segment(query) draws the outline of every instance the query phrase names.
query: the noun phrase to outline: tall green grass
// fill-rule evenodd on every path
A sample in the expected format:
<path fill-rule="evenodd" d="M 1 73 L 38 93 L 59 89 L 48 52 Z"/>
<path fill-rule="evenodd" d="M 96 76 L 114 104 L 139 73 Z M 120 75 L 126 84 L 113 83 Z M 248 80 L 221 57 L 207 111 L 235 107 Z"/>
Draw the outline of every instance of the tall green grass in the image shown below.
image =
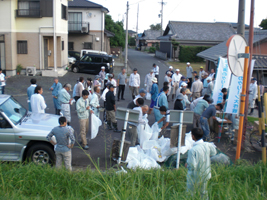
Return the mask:
<path fill-rule="evenodd" d="M 43 167 L 32 164 L 28 164 L 24 165 L 16 163 L 2 163 L 0 166 L 0 199 L 81 199 L 142 199 L 146 200 L 155 199 L 165 199 L 169 200 L 176 199 L 200 199 L 198 193 L 193 197 L 186 192 L 186 179 L 187 169 L 182 167 L 178 170 L 173 169 L 143 170 L 139 169 L 135 171 L 129 170 L 127 174 L 122 173 L 116 174 L 117 169 L 110 169 L 106 171 L 101 171 L 88 169 L 80 171 L 70 172 L 63 169 L 57 169 L 47 166 Z M 219 200 L 220 199 L 234 200 L 239 199 L 267 199 L 267 170 L 266 166 L 260 163 L 255 165 L 251 165 L 247 163 L 228 167 L 224 166 L 212 166 L 212 177 L 208 185 L 208 189 L 209 199 Z"/>

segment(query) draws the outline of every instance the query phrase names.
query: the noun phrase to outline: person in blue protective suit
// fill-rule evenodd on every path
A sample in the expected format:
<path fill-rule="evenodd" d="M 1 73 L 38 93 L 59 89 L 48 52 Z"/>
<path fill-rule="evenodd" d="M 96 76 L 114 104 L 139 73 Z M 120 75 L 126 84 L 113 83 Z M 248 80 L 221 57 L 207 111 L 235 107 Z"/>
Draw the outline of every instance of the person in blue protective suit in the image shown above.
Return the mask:
<path fill-rule="evenodd" d="M 162 106 L 165 106 L 168 111 L 168 106 L 167 95 L 169 91 L 169 87 L 164 85 L 163 90 L 158 96 L 155 102 L 155 105 L 153 109 L 155 117 L 155 121 L 157 122 L 163 117 L 164 117 L 160 112 L 159 108 Z M 163 121 L 159 123 L 158 126 L 160 129 L 163 125 Z"/>
<path fill-rule="evenodd" d="M 61 106 L 59 101 L 58 100 L 58 94 L 61 89 L 62 89 L 62 85 L 59 81 L 58 78 L 55 78 L 54 80 L 54 84 L 52 85 L 50 89 L 52 92 L 53 100 L 55 109 L 55 113 L 56 115 L 60 115 Z"/>

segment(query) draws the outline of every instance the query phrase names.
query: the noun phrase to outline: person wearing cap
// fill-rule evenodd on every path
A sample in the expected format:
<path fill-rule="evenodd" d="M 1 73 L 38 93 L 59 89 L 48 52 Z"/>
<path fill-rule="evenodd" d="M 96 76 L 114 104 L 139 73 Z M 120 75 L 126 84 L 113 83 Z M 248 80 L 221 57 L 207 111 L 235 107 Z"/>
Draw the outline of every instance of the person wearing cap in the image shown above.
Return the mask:
<path fill-rule="evenodd" d="M 167 75 L 168 72 L 171 72 L 171 79 L 173 74 L 174 74 L 173 69 L 173 67 L 171 66 L 169 66 L 169 69 L 167 70 L 165 74 Z"/>
<path fill-rule="evenodd" d="M 108 77 L 108 83 L 109 83 L 114 86 L 114 91 L 113 92 L 116 97 L 116 94 L 117 82 L 114 78 L 114 75 L 113 74 L 109 74 Z"/>
<path fill-rule="evenodd" d="M 193 80 L 192 84 L 195 80 L 196 75 L 197 77 L 197 71 L 193 71 L 192 75 L 193 73 L 192 82 Z"/>
<path fill-rule="evenodd" d="M 184 83 L 188 84 L 189 80 L 190 79 L 185 80 L 187 79 L 183 76 L 182 75 L 180 82 L 179 83 L 179 87 L 181 87 L 182 83 Z"/>
<path fill-rule="evenodd" d="M 94 84 L 93 82 L 94 87 L 101 87 L 101 82 L 99 81 L 100 77 L 101 76 L 97 75 L 95 77 Z"/>
<path fill-rule="evenodd" d="M 104 87 L 104 82 L 106 74 L 105 70 L 105 66 L 102 66 L 101 68 L 101 72 L 100 70 L 99 74 L 101 85 L 101 89 L 105 88 Z"/>
<path fill-rule="evenodd" d="M 99 110 L 100 106 L 99 102 L 100 92 L 100 87 L 94 87 L 94 92 L 91 97 L 89 104 L 90 106 L 90 110 L 92 110 L 95 115 L 99 118 Z"/>
<path fill-rule="evenodd" d="M 159 107 L 160 108 L 161 106 L 165 106 L 168 111 L 168 106 L 167 95 L 169 91 L 169 87 L 164 85 L 163 90 L 158 96 L 156 99 L 154 108 L 153 109 L 156 123 L 157 122 L 164 116 L 160 113 Z M 159 129 L 160 128 L 163 126 L 163 122 L 160 122 L 158 125 Z"/>
<path fill-rule="evenodd" d="M 140 76 L 137 72 L 137 70 L 138 69 L 134 68 L 133 72 L 130 76 L 129 81 L 129 86 L 132 94 L 132 98 L 135 99 L 135 96 L 139 95 L 138 94 L 138 90 L 140 86 Z"/>
<path fill-rule="evenodd" d="M 181 79 L 182 75 L 181 73 L 180 75 L 180 70 L 178 69 L 176 69 L 175 72 L 172 77 L 172 83 L 173 89 L 172 100 L 174 100 L 174 96 L 175 98 L 177 94 L 176 92 L 179 87 L 179 83 Z"/>
<path fill-rule="evenodd" d="M 126 70 L 127 69 L 123 68 L 121 73 L 119 73 L 117 81 L 117 86 L 119 86 L 118 94 L 117 98 L 118 102 L 120 100 L 120 96 L 121 96 L 121 100 L 125 100 L 124 97 L 125 86 L 127 82 L 127 77 Z"/>
<path fill-rule="evenodd" d="M 156 77 L 158 82 L 157 81 L 157 85 L 159 81 L 159 68 L 154 62 L 153 67 L 153 72 L 155 76 Z"/>
<path fill-rule="evenodd" d="M 115 132 L 120 132 L 117 127 L 117 121 L 115 116 L 116 108 L 115 100 L 115 96 L 113 92 L 114 90 L 114 86 L 112 85 L 109 86 L 109 90 L 106 94 L 106 106 L 107 120 L 108 129 L 110 130 L 114 129 L 112 130 Z M 111 125 L 112 122 L 112 126 Z M 113 126 L 113 128 L 111 127 Z"/>
<path fill-rule="evenodd" d="M 204 71 L 203 66 L 200 66 L 199 77 L 200 81 L 201 80 L 203 79 L 206 72 Z"/>
<path fill-rule="evenodd" d="M 222 110 L 223 106 L 222 104 L 216 104 L 218 105 L 210 104 L 208 108 L 203 112 L 200 118 L 200 124 L 202 129 L 204 133 L 203 138 L 204 141 L 209 141 L 210 139 L 210 130 L 208 121 L 210 117 L 213 117 L 211 118 L 216 119 L 215 114 L 216 116 L 216 110 Z"/>
<path fill-rule="evenodd" d="M 182 94 L 184 99 L 183 103 L 182 101 L 184 108 L 184 110 L 188 107 L 186 106 L 191 104 L 189 100 L 188 101 L 187 88 L 183 88 L 180 90 L 180 94 Z"/>
<path fill-rule="evenodd" d="M 144 86 L 146 87 L 146 91 L 149 92 L 150 92 L 153 82 L 152 84 L 152 80 L 155 76 L 153 72 L 153 68 L 150 72 L 151 73 L 148 73 L 145 77 Z"/>
<path fill-rule="evenodd" d="M 193 127 L 196 128 L 201 128 L 200 122 L 200 118 L 205 109 L 208 108 L 210 102 L 211 103 L 214 101 L 210 98 L 207 99 L 201 99 L 198 101 L 196 106 L 193 111 L 194 111 L 193 123 Z"/>
<path fill-rule="evenodd" d="M 186 89 L 188 85 L 186 84 L 188 83 L 183 82 L 179 88 L 178 88 L 176 92 L 176 97 L 180 92 L 183 87 L 184 88 Z"/>
<path fill-rule="evenodd" d="M 70 95 L 69 92 L 70 90 L 71 92 L 71 85 L 67 83 L 68 84 L 65 84 L 63 88 L 59 91 L 58 96 L 58 101 L 60 102 L 61 108 L 61 113 L 62 113 L 65 118 L 66 116 L 67 122 L 68 126 L 69 125 L 71 121 L 71 116 L 70 105 L 72 104 L 72 100 L 73 100 Z"/>
<path fill-rule="evenodd" d="M 211 77 L 212 81 L 215 80 L 215 73 L 214 69 L 211 69 L 211 74 L 210 72 L 209 77 Z"/>
<path fill-rule="evenodd" d="M 201 95 L 201 94 L 203 87 L 203 83 L 200 81 L 198 76 L 195 76 L 195 80 L 192 85 L 191 91 L 192 93 L 192 101 L 200 97 Z"/>
<path fill-rule="evenodd" d="M 204 93 L 211 96 L 213 91 L 214 85 L 211 78 L 212 77 L 208 77 L 207 80 L 208 85 L 206 89 L 206 93 Z"/>
<path fill-rule="evenodd" d="M 174 110 L 184 110 L 184 105 L 182 101 L 184 100 L 183 94 L 179 93 L 176 97 L 176 100 L 174 104 Z"/>
<path fill-rule="evenodd" d="M 32 111 L 31 106 L 30 100 L 32 95 L 34 94 L 34 91 L 37 85 L 36 84 L 37 80 L 36 82 L 36 79 L 31 79 L 31 81 L 30 79 L 31 84 L 32 85 L 27 88 L 27 92 L 28 99 L 27 103 L 28 101 L 29 111 Z"/>
<path fill-rule="evenodd" d="M 169 96 L 171 92 L 171 88 L 172 80 L 171 76 L 172 74 L 169 70 L 165 76 L 164 81 L 164 82 L 168 82 L 169 92 L 168 90 L 167 98 L 169 102 Z"/>
<path fill-rule="evenodd" d="M 60 102 L 58 100 L 58 92 L 62 89 L 62 85 L 59 81 L 58 78 L 54 78 L 54 82 L 52 86 L 51 85 L 50 89 L 52 92 L 53 100 L 55 109 L 55 113 L 56 115 L 60 115 L 61 105 L 60 107 Z"/>
<path fill-rule="evenodd" d="M 254 82 L 256 82 L 256 78 L 252 78 L 251 81 L 249 89 L 249 108 L 251 108 L 251 113 L 250 111 L 249 115 L 252 115 L 254 110 L 255 105 L 255 101 L 257 97 L 258 93 L 257 88 L 257 84 Z"/>
<path fill-rule="evenodd" d="M 155 76 L 152 80 L 152 84 L 153 83 L 150 91 L 151 97 L 151 102 L 148 114 L 152 114 L 151 113 L 155 104 L 156 99 L 158 95 L 158 88 L 157 79 Z"/>
<path fill-rule="evenodd" d="M 189 80 L 188 84 L 188 88 L 191 88 L 192 82 L 192 77 L 193 69 L 190 64 L 191 63 L 187 62 L 186 73 L 187 71 L 187 77 Z"/>

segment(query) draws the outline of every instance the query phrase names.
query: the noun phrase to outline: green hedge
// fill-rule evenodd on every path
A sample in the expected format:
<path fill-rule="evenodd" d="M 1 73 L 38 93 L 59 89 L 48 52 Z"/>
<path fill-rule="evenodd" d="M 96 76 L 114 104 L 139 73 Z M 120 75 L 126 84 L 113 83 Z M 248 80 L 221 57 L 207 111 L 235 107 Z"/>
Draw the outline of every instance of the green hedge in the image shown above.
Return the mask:
<path fill-rule="evenodd" d="M 207 49 L 211 47 L 203 46 L 180 46 L 179 58 L 180 62 L 203 62 L 204 60 L 203 58 L 196 56 L 198 53 Z"/>
<path fill-rule="evenodd" d="M 149 53 L 155 53 L 156 51 L 156 47 L 150 47 L 149 49 Z"/>

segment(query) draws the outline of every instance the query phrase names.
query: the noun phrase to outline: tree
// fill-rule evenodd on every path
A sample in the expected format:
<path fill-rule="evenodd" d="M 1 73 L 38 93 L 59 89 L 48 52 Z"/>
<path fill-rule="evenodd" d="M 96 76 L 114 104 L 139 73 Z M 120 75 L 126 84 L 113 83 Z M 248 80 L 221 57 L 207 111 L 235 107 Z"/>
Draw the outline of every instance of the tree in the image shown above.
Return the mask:
<path fill-rule="evenodd" d="M 150 25 L 150 30 L 161 30 L 161 24 L 159 23 L 155 25 L 153 24 Z"/>
<path fill-rule="evenodd" d="M 125 33 L 123 27 L 123 23 L 120 21 L 114 22 L 111 16 L 111 15 L 106 14 L 105 17 L 105 29 L 109 31 L 114 33 L 115 35 L 115 36 L 110 38 L 110 45 L 113 46 L 117 46 L 124 47 L 125 45 Z"/>
<path fill-rule="evenodd" d="M 128 36 L 128 42 L 129 46 L 135 46 L 136 44 L 135 38 L 133 37 Z"/>
<path fill-rule="evenodd" d="M 260 24 L 259 26 L 263 28 L 261 29 L 265 29 L 263 30 L 267 29 L 267 18 L 265 19 L 263 19 Z"/>

